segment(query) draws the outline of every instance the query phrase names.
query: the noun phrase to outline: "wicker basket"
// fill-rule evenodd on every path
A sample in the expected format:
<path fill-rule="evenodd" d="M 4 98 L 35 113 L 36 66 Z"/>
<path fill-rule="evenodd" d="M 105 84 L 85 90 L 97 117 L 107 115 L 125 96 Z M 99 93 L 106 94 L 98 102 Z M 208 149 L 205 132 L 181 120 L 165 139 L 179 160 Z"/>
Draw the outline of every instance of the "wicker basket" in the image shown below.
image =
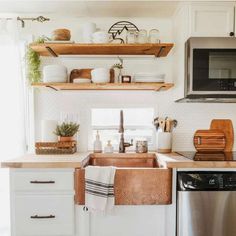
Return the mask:
<path fill-rule="evenodd" d="M 77 145 L 76 141 L 72 141 L 68 142 L 36 142 L 35 145 L 35 150 L 36 154 L 44 155 L 57 154 L 72 154 L 76 152 L 77 150 Z"/>

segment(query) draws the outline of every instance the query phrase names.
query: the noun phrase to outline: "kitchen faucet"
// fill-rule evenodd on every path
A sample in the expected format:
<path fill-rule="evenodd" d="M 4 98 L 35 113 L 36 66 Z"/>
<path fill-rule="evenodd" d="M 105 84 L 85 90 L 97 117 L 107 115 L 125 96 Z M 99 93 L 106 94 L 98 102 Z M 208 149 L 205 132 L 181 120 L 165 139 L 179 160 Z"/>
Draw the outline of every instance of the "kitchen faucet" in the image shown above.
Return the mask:
<path fill-rule="evenodd" d="M 133 145 L 133 141 L 131 138 L 131 143 L 125 142 L 124 137 L 124 125 L 123 110 L 121 110 L 120 113 L 120 120 L 119 133 L 121 133 L 119 147 L 119 153 L 125 153 L 125 148 L 128 147 L 132 146 Z"/>

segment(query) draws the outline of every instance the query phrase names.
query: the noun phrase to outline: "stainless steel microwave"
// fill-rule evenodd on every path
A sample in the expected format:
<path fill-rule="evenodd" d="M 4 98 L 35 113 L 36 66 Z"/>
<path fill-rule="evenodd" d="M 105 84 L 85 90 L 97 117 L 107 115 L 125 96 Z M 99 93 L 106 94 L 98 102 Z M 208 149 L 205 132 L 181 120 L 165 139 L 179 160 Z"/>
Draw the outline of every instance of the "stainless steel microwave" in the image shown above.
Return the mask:
<path fill-rule="evenodd" d="M 185 46 L 185 97 L 184 101 L 195 102 L 236 102 L 236 37 L 193 37 L 188 39 Z"/>

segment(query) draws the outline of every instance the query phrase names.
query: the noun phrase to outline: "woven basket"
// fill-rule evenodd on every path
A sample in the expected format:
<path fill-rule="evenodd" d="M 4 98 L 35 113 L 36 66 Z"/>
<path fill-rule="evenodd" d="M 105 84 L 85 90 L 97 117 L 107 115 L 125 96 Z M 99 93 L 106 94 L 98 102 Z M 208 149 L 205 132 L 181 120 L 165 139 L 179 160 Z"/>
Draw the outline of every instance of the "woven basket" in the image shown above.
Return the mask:
<path fill-rule="evenodd" d="M 76 141 L 72 141 L 68 142 L 36 142 L 35 145 L 35 150 L 36 154 L 44 155 L 57 154 L 72 154 L 76 152 L 77 150 L 77 145 Z"/>

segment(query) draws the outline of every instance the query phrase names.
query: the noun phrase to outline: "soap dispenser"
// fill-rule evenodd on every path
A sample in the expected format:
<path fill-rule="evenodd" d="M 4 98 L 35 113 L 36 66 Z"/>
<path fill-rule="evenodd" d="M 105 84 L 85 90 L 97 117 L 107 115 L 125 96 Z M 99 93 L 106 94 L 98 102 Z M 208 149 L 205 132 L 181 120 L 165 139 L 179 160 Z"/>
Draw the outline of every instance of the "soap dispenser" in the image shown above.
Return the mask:
<path fill-rule="evenodd" d="M 110 140 L 109 139 L 106 147 L 105 145 L 104 152 L 107 153 L 113 153 L 114 151 L 114 149 L 112 145 Z"/>
<path fill-rule="evenodd" d="M 101 142 L 99 133 L 97 130 L 96 138 L 94 142 L 94 153 L 102 153 L 102 142 Z"/>

